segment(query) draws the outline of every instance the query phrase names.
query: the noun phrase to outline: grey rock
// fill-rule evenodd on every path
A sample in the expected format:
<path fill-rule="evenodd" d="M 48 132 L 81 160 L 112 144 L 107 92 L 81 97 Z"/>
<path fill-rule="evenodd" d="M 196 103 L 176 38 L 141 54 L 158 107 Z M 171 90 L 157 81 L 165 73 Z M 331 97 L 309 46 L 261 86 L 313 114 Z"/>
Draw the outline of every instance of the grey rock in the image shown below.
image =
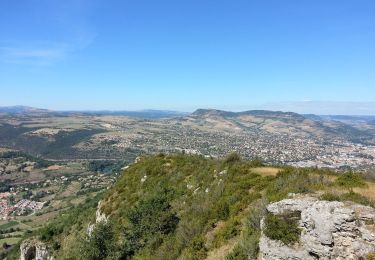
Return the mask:
<path fill-rule="evenodd" d="M 20 260 L 26 260 L 30 259 L 41 260 L 51 260 L 55 259 L 50 255 L 47 245 L 37 240 L 26 240 L 21 243 L 20 248 Z"/>
<path fill-rule="evenodd" d="M 374 223 L 375 215 L 375 209 L 370 207 L 365 206 L 352 203 L 346 203 L 334 201 L 323 201 L 311 196 L 296 196 L 291 199 L 287 199 L 268 205 L 267 208 L 268 212 L 276 215 L 296 211 L 301 212 L 301 218 L 299 224 L 302 230 L 299 242 L 293 245 L 286 245 L 279 241 L 272 240 L 265 236 L 263 231 L 260 239 L 260 259 L 266 260 L 297 259 L 340 259 L 338 260 L 351 259 L 355 260 L 363 259 L 369 254 L 375 251 L 375 227 Z"/>

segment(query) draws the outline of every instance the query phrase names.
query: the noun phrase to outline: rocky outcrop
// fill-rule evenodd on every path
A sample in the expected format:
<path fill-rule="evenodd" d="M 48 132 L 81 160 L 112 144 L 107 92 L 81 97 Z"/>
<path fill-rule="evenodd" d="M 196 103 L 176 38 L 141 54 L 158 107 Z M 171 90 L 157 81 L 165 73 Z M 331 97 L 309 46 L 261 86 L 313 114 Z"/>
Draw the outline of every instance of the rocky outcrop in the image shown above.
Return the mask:
<path fill-rule="evenodd" d="M 100 210 L 101 205 L 101 201 L 99 201 L 96 212 L 96 223 L 92 224 L 89 224 L 87 229 L 87 233 L 90 237 L 94 230 L 97 223 L 105 221 L 104 222 L 106 223 L 108 220 L 108 216 L 104 214 L 106 213 L 101 212 L 101 208 Z"/>
<path fill-rule="evenodd" d="M 108 221 L 108 216 L 105 215 L 105 213 L 101 212 L 101 202 L 103 201 L 99 201 L 96 212 L 96 223 L 103 222 L 103 221 L 106 222 Z"/>
<path fill-rule="evenodd" d="M 286 245 L 279 241 L 273 240 L 269 238 L 262 233 L 260 241 L 260 259 L 266 260 L 287 259 L 336 259 L 341 260 L 354 259 L 365 259 L 367 255 L 375 251 L 375 212 L 374 208 L 356 204 L 333 201 L 322 201 L 310 196 L 300 196 L 270 204 L 267 208 L 267 212 L 277 215 L 289 212 L 301 212 L 301 218 L 299 221 L 299 225 L 302 230 L 299 242 L 292 245 Z"/>
<path fill-rule="evenodd" d="M 38 260 L 52 260 L 53 258 L 50 254 L 47 245 L 39 241 L 35 240 L 26 240 L 24 241 L 23 241 L 20 247 L 20 260 L 29 260 L 33 259 Z"/>

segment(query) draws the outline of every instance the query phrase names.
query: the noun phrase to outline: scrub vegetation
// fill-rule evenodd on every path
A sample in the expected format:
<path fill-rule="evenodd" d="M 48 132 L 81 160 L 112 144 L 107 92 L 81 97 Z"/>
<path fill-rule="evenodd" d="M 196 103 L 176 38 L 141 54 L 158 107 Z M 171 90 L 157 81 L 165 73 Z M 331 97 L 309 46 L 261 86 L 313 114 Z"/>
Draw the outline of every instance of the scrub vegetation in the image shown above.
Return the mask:
<path fill-rule="evenodd" d="M 58 259 L 204 259 L 209 256 L 213 259 L 253 259 L 257 257 L 260 232 L 260 221 L 264 218 L 265 234 L 286 244 L 294 243 L 299 240 L 300 230 L 297 225 L 298 216 L 291 215 L 275 216 L 266 212 L 266 205 L 271 202 L 282 200 L 292 193 L 320 193 L 322 198 L 328 200 L 351 200 L 368 205 L 372 204 L 372 200 L 352 191 L 356 187 L 363 187 L 367 184 L 360 174 L 349 173 L 339 176 L 334 172 L 325 170 L 284 167 L 275 167 L 271 174 L 270 166 L 265 167 L 260 160 L 251 161 L 242 159 L 236 154 L 230 154 L 227 158 L 217 159 L 194 155 L 159 155 L 143 157 L 136 163 L 127 168 L 114 186 L 109 190 L 64 213 L 61 217 L 30 235 L 37 236 L 53 248 L 53 254 Z M 100 211 L 109 216 L 109 221 L 98 223 L 89 237 L 87 230 L 89 225 L 95 223 L 95 212 L 100 199 Z M 15 252 L 7 258 L 18 257 Z M 263 167 L 268 169 L 262 172 Z"/>

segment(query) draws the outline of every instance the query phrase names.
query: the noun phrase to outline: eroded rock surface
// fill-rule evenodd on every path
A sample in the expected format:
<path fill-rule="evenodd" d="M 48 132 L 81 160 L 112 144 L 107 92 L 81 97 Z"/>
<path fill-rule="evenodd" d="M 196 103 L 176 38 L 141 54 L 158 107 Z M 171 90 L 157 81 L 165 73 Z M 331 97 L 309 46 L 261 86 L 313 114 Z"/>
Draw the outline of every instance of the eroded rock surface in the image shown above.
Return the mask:
<path fill-rule="evenodd" d="M 49 253 L 47 245 L 39 241 L 35 240 L 26 240 L 24 241 L 23 241 L 20 247 L 20 260 L 29 260 L 33 259 L 38 260 L 52 260 L 53 258 Z"/>
<path fill-rule="evenodd" d="M 94 230 L 96 225 L 97 224 L 101 222 L 102 222 L 106 223 L 108 220 L 108 216 L 104 214 L 101 210 L 101 201 L 99 201 L 96 212 L 96 223 L 92 224 L 90 223 L 87 228 L 87 233 L 90 237 Z"/>
<path fill-rule="evenodd" d="M 301 212 L 301 218 L 298 224 L 302 230 L 299 242 L 293 245 L 286 245 L 279 241 L 272 240 L 264 235 L 263 232 L 260 240 L 260 258 L 264 260 L 289 259 L 336 259 L 340 260 L 359 259 L 365 259 L 367 255 L 375 251 L 375 212 L 374 208 L 356 204 L 333 201 L 322 201 L 310 196 L 302 196 L 287 199 L 268 205 L 267 210 L 271 213 L 277 215 L 296 211 Z"/>

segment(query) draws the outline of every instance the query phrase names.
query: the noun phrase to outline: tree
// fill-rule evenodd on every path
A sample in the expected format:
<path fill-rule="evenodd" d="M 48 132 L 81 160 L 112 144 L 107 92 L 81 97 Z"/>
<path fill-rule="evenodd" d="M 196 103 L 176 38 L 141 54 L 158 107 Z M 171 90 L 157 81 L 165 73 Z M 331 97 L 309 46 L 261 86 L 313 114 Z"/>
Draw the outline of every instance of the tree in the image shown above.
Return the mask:
<path fill-rule="evenodd" d="M 173 210 L 167 198 L 166 192 L 159 192 L 147 199 L 142 201 L 128 212 L 127 217 L 130 224 L 124 233 L 125 239 L 125 251 L 123 252 L 124 258 L 128 258 L 144 247 L 159 246 L 164 236 L 174 231 L 178 223 L 179 219 Z"/>
<path fill-rule="evenodd" d="M 86 241 L 83 242 L 82 249 L 82 253 L 83 253 L 82 257 L 85 259 L 96 260 L 100 260 L 109 258 L 113 254 L 115 254 L 116 250 L 116 244 L 114 232 L 112 223 L 110 221 L 106 222 L 103 221 L 96 224 L 94 229 L 90 236 L 87 237 Z"/>

